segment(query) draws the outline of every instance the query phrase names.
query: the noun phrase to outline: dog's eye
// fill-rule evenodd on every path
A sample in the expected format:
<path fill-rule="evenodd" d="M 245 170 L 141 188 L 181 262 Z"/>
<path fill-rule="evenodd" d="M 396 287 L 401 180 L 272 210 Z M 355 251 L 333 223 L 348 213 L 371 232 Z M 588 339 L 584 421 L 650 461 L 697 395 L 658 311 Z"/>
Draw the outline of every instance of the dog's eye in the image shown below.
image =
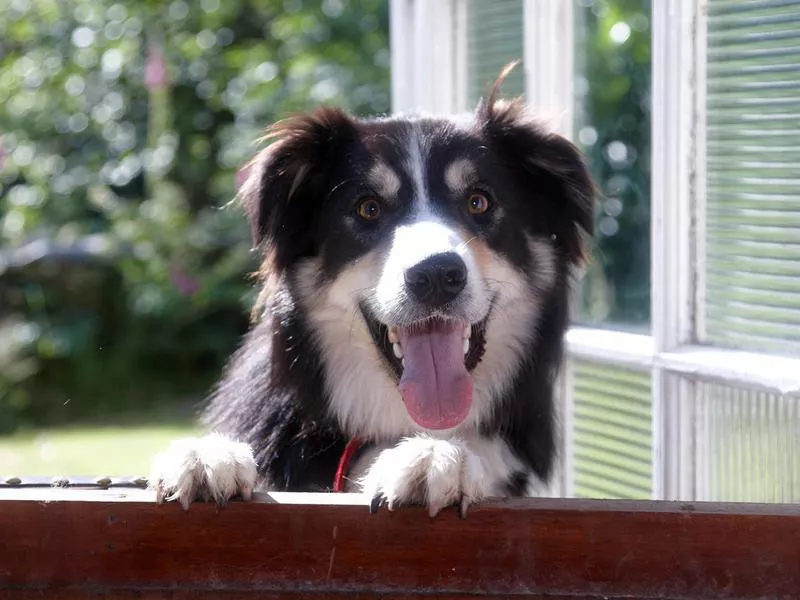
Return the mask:
<path fill-rule="evenodd" d="M 486 213 L 491 207 L 491 202 L 486 194 L 476 191 L 468 195 L 467 203 L 470 214 L 475 215 L 481 215 Z"/>
<path fill-rule="evenodd" d="M 358 206 L 357 211 L 358 215 L 363 219 L 367 221 L 373 221 L 377 219 L 381 216 L 382 208 L 380 203 L 377 198 L 371 197 L 363 198 Z"/>

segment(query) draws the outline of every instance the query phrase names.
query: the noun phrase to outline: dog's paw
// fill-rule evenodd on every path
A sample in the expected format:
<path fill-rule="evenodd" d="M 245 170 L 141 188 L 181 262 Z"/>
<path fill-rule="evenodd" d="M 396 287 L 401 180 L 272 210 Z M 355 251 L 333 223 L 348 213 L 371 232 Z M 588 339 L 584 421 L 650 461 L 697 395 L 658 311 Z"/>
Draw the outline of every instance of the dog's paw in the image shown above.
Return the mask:
<path fill-rule="evenodd" d="M 178 500 L 185 510 L 194 500 L 213 501 L 221 506 L 237 494 L 247 501 L 251 498 L 257 479 L 257 471 L 251 448 L 246 443 L 236 442 L 220 434 L 211 434 L 204 437 L 188 438 L 174 441 L 167 450 L 154 459 L 149 485 L 156 493 L 157 502 Z"/>
<path fill-rule="evenodd" d="M 490 479 L 479 456 L 474 453 L 464 441 L 456 439 L 443 440 L 421 437 L 407 438 L 394 447 L 381 452 L 362 480 L 362 490 L 371 497 L 370 512 L 376 512 L 383 504 L 390 510 L 403 505 L 425 505 L 431 517 L 437 515 L 443 508 L 458 504 L 462 518 L 470 505 L 491 495 Z"/>

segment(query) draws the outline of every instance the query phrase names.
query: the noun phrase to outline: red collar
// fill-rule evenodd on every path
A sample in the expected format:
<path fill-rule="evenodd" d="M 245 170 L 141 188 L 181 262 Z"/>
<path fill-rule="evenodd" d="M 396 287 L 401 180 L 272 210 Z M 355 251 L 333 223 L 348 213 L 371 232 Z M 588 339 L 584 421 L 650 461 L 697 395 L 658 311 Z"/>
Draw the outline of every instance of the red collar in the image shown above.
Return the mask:
<path fill-rule="evenodd" d="M 333 492 L 345 492 L 345 483 L 350 466 L 354 456 L 361 446 L 361 441 L 357 438 L 352 438 L 347 444 L 340 459 L 333 483 Z"/>

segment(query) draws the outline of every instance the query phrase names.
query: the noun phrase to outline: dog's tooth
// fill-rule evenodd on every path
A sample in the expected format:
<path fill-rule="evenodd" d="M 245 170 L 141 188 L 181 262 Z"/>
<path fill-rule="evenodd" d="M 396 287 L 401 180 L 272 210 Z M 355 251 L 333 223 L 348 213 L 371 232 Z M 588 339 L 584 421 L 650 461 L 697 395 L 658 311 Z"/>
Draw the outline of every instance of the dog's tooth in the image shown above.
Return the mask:
<path fill-rule="evenodd" d="M 463 335 L 464 339 L 469 339 L 471 336 L 471 326 L 469 325 L 467 325 L 464 330 L 464 331 Z"/>
<path fill-rule="evenodd" d="M 398 359 L 402 359 L 404 355 L 401 347 L 399 343 L 397 342 L 396 342 L 392 344 L 393 353 Z"/>
<path fill-rule="evenodd" d="M 463 352 L 465 356 L 467 354 L 469 350 L 470 342 L 468 338 L 465 338 L 464 340 L 463 347 Z"/>
<path fill-rule="evenodd" d="M 402 367 L 405 368 L 406 364 L 405 358 L 403 358 L 401 359 Z"/>
<path fill-rule="evenodd" d="M 390 327 L 388 331 L 388 339 L 390 343 L 395 344 L 399 342 L 399 340 L 396 327 Z"/>

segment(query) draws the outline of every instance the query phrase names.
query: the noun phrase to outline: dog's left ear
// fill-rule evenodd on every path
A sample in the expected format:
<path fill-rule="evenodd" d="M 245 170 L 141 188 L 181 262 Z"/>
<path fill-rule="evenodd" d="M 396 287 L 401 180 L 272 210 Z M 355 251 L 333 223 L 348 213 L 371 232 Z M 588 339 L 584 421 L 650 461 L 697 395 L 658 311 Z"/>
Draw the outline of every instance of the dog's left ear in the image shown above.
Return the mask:
<path fill-rule="evenodd" d="M 570 261 L 577 265 L 585 261 L 586 253 L 583 232 L 589 236 L 594 234 L 594 208 L 596 189 L 580 151 L 568 140 L 557 134 L 545 131 L 543 127 L 526 115 L 525 106 L 521 99 L 506 101 L 497 98 L 502 81 L 516 63 L 511 63 L 501 74 L 488 98 L 479 107 L 477 113 L 477 123 L 489 141 L 500 153 L 506 163 L 513 167 L 521 168 L 535 190 L 553 198 L 558 217 L 556 221 L 557 230 L 552 232 L 564 247 Z"/>

